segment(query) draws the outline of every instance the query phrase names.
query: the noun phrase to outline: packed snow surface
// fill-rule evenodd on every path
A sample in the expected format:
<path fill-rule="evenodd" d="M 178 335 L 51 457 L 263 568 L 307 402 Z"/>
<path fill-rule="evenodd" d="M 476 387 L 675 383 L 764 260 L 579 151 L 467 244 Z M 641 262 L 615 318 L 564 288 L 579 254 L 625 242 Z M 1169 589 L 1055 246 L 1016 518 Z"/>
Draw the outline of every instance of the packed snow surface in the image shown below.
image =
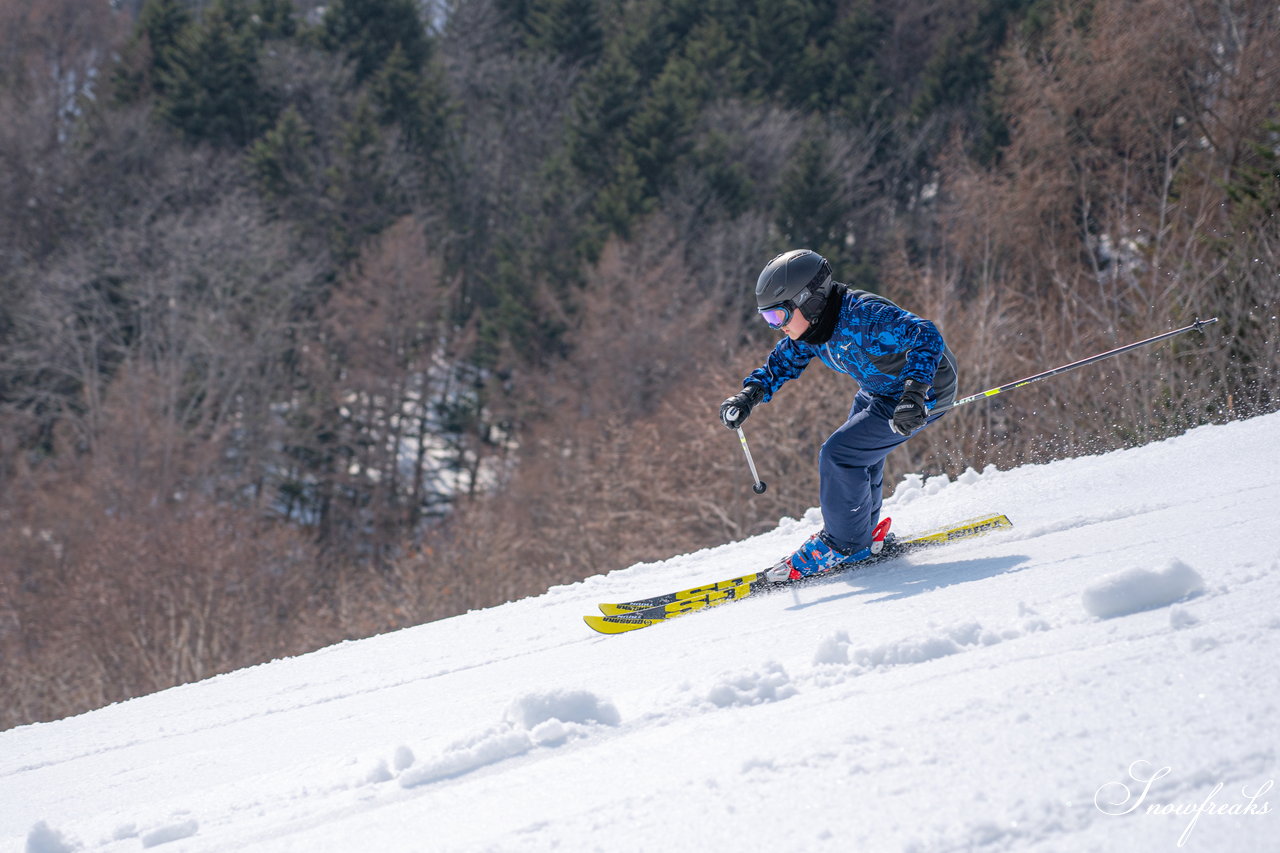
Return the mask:
<path fill-rule="evenodd" d="M 1024 468 L 902 482 L 884 507 L 902 534 L 995 511 L 1007 513 L 1016 527 L 795 589 L 694 614 L 641 631 L 608 637 L 592 633 L 580 619 L 596 605 L 726 578 L 771 563 L 821 524 L 816 510 L 743 542 L 599 575 L 526 600 L 221 676 L 75 717 L 0 733 L 0 850 L 345 851 L 501 850 L 1280 851 L 1280 792 L 1275 789 L 1280 742 L 1280 414 L 1211 427 L 1130 451 Z"/>

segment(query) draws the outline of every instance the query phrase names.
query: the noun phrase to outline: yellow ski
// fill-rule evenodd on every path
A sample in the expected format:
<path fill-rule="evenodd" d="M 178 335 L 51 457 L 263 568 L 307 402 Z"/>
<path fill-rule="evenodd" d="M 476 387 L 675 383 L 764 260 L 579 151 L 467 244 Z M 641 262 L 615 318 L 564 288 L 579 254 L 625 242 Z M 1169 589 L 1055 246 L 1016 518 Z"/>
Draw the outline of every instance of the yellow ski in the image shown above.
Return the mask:
<path fill-rule="evenodd" d="M 893 558 L 918 549 L 982 535 L 994 530 L 1013 526 L 1004 514 L 994 514 L 973 519 L 898 541 L 878 554 L 867 554 L 863 559 L 849 562 L 830 571 L 810 578 L 780 583 L 770 583 L 759 572 L 649 598 L 626 602 L 599 604 L 603 616 L 584 616 L 587 625 L 600 633 L 609 634 L 629 632 L 693 612 L 806 581 L 827 577 Z"/>

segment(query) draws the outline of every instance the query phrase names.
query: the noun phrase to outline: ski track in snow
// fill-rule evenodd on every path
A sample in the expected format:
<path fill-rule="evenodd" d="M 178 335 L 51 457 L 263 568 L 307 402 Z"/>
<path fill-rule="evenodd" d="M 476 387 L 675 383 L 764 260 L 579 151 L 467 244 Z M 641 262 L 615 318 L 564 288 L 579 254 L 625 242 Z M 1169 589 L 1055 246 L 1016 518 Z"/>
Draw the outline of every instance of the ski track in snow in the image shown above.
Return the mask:
<path fill-rule="evenodd" d="M 1280 414 L 1189 433 L 1145 448 L 1021 469 L 903 480 L 884 506 L 907 534 L 994 510 L 1008 513 L 1016 527 L 617 637 L 595 636 L 579 620 L 598 601 L 627 599 L 718 579 L 768 564 L 822 524 L 816 509 L 749 540 L 592 577 L 523 601 L 232 673 L 64 720 L 0 733 L 0 848 L 46 853 L 80 850 L 398 850 L 657 849 L 982 851 L 1155 850 L 1263 851 L 1280 849 L 1277 737 L 1280 552 L 1274 484 L 1280 474 Z M 1210 800 L 1235 814 L 1147 813 L 1147 806 L 1190 807 Z M 1141 774 L 1167 769 L 1144 794 Z"/>

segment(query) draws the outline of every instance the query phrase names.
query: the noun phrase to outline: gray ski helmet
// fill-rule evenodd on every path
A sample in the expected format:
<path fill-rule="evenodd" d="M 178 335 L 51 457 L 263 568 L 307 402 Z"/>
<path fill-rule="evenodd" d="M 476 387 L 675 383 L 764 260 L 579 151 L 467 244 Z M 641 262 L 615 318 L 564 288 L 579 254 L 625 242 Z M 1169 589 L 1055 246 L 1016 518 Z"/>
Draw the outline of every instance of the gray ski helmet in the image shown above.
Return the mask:
<path fill-rule="evenodd" d="M 800 310 L 811 323 L 816 321 L 833 287 L 831 267 L 826 259 L 811 250 L 799 249 L 780 254 L 769 262 L 759 275 L 756 287 L 757 308 L 762 310 L 788 302 L 795 308 Z M 821 298 L 811 299 L 815 294 Z"/>

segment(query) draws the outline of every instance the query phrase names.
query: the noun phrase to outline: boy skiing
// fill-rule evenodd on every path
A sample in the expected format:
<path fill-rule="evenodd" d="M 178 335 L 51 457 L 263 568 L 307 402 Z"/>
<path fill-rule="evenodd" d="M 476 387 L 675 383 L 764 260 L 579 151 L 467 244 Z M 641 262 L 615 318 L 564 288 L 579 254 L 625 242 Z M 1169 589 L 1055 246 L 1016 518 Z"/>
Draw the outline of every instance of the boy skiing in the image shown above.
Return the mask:
<path fill-rule="evenodd" d="M 945 413 L 929 414 L 937 407 L 945 408 L 955 399 L 957 372 L 955 359 L 935 325 L 882 297 L 834 282 L 829 262 L 813 251 L 801 249 L 781 254 L 766 265 L 755 286 L 758 309 L 767 324 L 785 335 L 774 347 L 764 365 L 745 377 L 742 390 L 723 401 L 719 418 L 729 429 L 739 428 L 756 405 L 770 400 L 784 382 L 797 377 L 815 356 L 832 369 L 851 377 L 860 385 L 847 419 L 823 444 L 819 455 L 820 499 L 824 528 L 765 573 L 770 581 L 782 581 L 823 573 L 869 548 L 881 508 L 884 460 L 891 450 Z"/>

